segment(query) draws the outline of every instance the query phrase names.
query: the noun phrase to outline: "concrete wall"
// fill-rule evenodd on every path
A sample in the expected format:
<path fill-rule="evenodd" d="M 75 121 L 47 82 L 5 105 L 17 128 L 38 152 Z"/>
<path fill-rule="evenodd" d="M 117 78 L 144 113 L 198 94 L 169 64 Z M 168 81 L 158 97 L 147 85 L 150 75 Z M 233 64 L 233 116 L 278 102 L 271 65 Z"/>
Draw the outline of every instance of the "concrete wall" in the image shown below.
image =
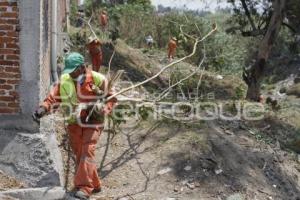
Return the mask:
<path fill-rule="evenodd" d="M 21 108 L 22 114 L 29 116 L 36 108 L 39 102 L 40 98 L 39 94 L 40 88 L 39 84 L 40 82 L 40 46 L 41 40 L 40 36 L 41 32 L 40 28 L 41 4 L 41 0 L 19 0 L 20 24 L 21 29 L 20 36 L 20 50 L 21 72 L 22 76 L 20 86 L 19 88 Z"/>

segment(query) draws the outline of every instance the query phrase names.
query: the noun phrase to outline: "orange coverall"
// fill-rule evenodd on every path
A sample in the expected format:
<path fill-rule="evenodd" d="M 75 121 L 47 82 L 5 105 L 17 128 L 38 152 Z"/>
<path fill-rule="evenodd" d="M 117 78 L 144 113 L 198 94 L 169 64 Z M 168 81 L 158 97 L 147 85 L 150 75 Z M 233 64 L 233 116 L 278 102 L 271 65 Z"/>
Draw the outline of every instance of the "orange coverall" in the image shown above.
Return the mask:
<path fill-rule="evenodd" d="M 177 41 L 175 41 L 171 39 L 168 44 L 168 57 L 169 59 L 174 58 L 176 50 L 177 45 L 176 42 Z"/>
<path fill-rule="evenodd" d="M 87 47 L 89 51 L 89 53 L 91 57 L 93 70 L 97 72 L 99 72 L 99 70 L 103 60 L 103 57 L 101 48 L 101 44 L 99 40 L 94 40 L 88 44 Z"/>
<path fill-rule="evenodd" d="M 96 163 L 95 159 L 95 155 L 96 145 L 101 133 L 103 129 L 101 125 L 96 125 L 93 127 L 82 127 L 77 124 L 71 124 L 67 126 L 71 148 L 76 157 L 76 170 L 74 178 L 74 186 L 84 192 L 90 196 L 93 190 L 101 188 L 101 183 L 98 176 Z M 91 70 L 87 70 L 86 74 L 86 78 L 82 85 L 78 83 L 74 85 L 76 85 L 76 91 L 80 91 L 82 95 L 77 95 L 78 101 L 82 103 L 95 102 L 95 99 L 91 99 L 81 98 L 87 95 L 92 96 L 96 96 L 91 88 L 93 81 L 92 77 Z M 49 111 L 52 105 L 56 104 L 61 102 L 60 95 L 60 86 L 58 83 L 52 90 L 48 96 L 41 105 L 47 109 L 45 110 Z M 106 104 L 106 111 L 108 115 L 111 112 L 116 102 L 116 97 Z M 87 112 L 82 112 L 81 115 L 82 118 L 87 116 Z M 93 121 L 92 123 L 96 123 L 98 124 L 102 122 Z"/>

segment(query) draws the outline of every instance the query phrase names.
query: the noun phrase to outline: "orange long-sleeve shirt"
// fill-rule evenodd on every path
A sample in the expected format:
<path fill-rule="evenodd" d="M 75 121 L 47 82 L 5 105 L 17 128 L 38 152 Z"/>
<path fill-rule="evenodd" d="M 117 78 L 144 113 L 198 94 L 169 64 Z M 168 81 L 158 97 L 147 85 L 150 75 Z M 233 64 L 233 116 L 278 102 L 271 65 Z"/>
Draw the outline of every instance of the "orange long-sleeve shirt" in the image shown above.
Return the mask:
<path fill-rule="evenodd" d="M 87 47 L 91 56 L 97 55 L 102 53 L 101 48 L 101 42 L 97 39 L 93 41 L 88 44 L 87 43 Z"/>

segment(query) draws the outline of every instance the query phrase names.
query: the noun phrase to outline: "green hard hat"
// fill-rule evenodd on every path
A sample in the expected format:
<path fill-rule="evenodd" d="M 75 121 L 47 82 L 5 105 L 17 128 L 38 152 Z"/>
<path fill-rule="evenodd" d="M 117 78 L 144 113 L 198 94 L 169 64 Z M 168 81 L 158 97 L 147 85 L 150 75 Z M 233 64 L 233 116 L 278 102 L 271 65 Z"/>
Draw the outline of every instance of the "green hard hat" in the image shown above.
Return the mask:
<path fill-rule="evenodd" d="M 65 59 L 65 66 L 63 72 L 64 74 L 68 73 L 67 74 L 71 73 L 77 69 L 77 68 L 83 64 L 84 64 L 84 57 L 80 54 L 76 52 L 72 52 L 74 53 L 70 53 Z"/>

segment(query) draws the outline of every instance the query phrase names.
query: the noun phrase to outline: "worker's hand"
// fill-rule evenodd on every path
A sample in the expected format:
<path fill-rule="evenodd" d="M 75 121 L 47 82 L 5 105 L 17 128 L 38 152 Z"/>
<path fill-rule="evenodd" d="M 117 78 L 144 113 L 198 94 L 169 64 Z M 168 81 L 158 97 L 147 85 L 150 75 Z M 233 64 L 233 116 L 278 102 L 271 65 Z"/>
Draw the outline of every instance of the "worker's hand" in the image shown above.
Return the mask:
<path fill-rule="evenodd" d="M 113 109 L 115 103 L 113 102 L 110 102 L 106 103 L 106 104 L 102 110 L 103 114 L 108 115 L 110 115 L 112 113 Z"/>
<path fill-rule="evenodd" d="M 107 106 L 105 106 L 102 111 L 104 115 L 110 115 L 112 113 L 112 109 Z"/>
<path fill-rule="evenodd" d="M 32 114 L 33 120 L 37 122 L 38 123 L 39 123 L 41 118 L 46 114 L 46 108 L 42 106 L 41 107 L 40 106 L 38 110 L 37 110 Z"/>

